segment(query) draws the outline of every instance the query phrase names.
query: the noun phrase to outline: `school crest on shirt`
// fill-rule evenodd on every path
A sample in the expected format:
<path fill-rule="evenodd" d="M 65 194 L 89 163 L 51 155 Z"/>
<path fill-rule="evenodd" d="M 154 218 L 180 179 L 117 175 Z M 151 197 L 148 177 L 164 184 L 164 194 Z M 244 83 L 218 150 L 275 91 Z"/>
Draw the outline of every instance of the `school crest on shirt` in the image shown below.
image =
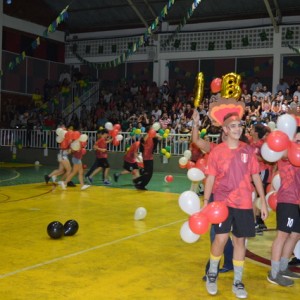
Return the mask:
<path fill-rule="evenodd" d="M 241 153 L 241 160 L 243 163 L 247 163 L 248 161 L 248 154 L 246 153 Z"/>

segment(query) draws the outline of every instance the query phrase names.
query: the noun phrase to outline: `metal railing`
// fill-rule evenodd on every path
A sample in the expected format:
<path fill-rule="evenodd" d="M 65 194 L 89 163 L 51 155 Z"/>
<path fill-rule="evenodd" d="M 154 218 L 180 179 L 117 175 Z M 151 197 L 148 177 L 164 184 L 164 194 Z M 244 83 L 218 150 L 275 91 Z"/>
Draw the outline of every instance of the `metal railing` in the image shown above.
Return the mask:
<path fill-rule="evenodd" d="M 56 141 L 56 130 L 38 130 L 16 129 L 0 129 L 0 147 L 8 147 L 22 149 L 23 147 L 30 148 L 38 148 L 59 149 L 59 145 Z M 160 140 L 154 153 L 158 154 L 164 148 L 169 147 L 171 155 L 181 155 L 188 149 L 191 138 L 191 134 L 169 134 L 167 138 Z M 108 144 L 108 150 L 112 152 L 125 152 L 128 146 L 141 138 L 143 134 L 132 136 L 130 132 L 121 132 L 123 139 L 117 147 L 112 144 Z M 85 148 L 89 151 L 93 150 L 93 145 L 97 138 L 97 131 L 83 131 L 80 133 L 88 135 L 87 147 Z M 211 142 L 218 141 L 219 135 L 209 135 Z"/>

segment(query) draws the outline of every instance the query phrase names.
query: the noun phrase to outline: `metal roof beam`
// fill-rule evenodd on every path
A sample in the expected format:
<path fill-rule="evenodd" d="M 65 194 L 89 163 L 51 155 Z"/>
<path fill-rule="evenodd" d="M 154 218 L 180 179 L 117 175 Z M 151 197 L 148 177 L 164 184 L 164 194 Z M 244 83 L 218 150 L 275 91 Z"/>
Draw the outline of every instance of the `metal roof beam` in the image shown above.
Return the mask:
<path fill-rule="evenodd" d="M 274 16 L 270 5 L 269 0 L 264 0 L 265 5 L 268 13 L 273 25 L 275 32 L 277 33 L 279 32 L 279 28 L 276 20 Z"/>
<path fill-rule="evenodd" d="M 127 0 L 127 1 L 131 7 L 135 12 L 147 29 L 149 26 L 148 24 L 139 11 L 136 7 L 131 0 Z"/>

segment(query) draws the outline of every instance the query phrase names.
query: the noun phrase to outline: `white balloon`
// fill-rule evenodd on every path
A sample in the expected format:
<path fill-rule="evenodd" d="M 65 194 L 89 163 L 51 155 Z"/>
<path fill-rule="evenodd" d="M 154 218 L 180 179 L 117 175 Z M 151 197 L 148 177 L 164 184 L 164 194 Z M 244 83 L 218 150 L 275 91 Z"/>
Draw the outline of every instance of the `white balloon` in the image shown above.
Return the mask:
<path fill-rule="evenodd" d="M 79 140 L 77 140 L 73 141 L 70 145 L 71 149 L 75 151 L 78 151 L 81 147 Z"/>
<path fill-rule="evenodd" d="M 134 216 L 134 220 L 142 220 L 146 217 L 147 213 L 147 211 L 144 207 L 140 207 L 136 209 Z"/>
<path fill-rule="evenodd" d="M 195 192 L 191 191 L 186 191 L 182 193 L 181 193 L 178 200 L 180 208 L 186 213 L 190 215 L 200 211 L 201 206 L 200 204 L 200 200 L 198 196 Z"/>
<path fill-rule="evenodd" d="M 183 166 L 185 166 L 187 164 L 188 160 L 186 157 L 181 157 L 179 160 L 179 164 Z"/>
<path fill-rule="evenodd" d="M 293 252 L 296 258 L 300 259 L 300 240 L 299 240 L 296 245 Z"/>
<path fill-rule="evenodd" d="M 191 151 L 189 150 L 185 150 L 184 153 L 184 157 L 187 157 L 185 158 L 190 159 L 192 155 Z"/>
<path fill-rule="evenodd" d="M 261 201 L 260 197 L 258 197 L 255 202 L 256 207 L 260 210 L 261 210 Z"/>
<path fill-rule="evenodd" d="M 63 130 L 63 129 L 59 127 L 59 128 L 56 129 L 56 134 L 59 135 L 60 135 L 60 134 Z"/>
<path fill-rule="evenodd" d="M 270 122 L 269 121 L 267 125 L 271 130 L 271 131 L 275 130 L 276 126 L 275 122 L 271 121 Z"/>
<path fill-rule="evenodd" d="M 287 134 L 290 140 L 293 140 L 295 134 L 297 129 L 297 122 L 294 116 L 293 116 L 289 114 L 283 114 L 277 118 L 277 129 Z"/>
<path fill-rule="evenodd" d="M 276 192 L 277 191 L 278 191 L 281 185 L 281 179 L 279 174 L 277 174 L 273 177 L 272 182 L 272 186 Z"/>
<path fill-rule="evenodd" d="M 154 124 L 153 122 L 152 128 L 156 131 L 158 131 L 161 127 L 160 123 L 159 122 L 155 122 Z"/>
<path fill-rule="evenodd" d="M 57 143 L 61 143 L 64 139 L 64 137 L 58 135 L 56 138 L 56 141 Z"/>
<path fill-rule="evenodd" d="M 187 175 L 188 179 L 194 182 L 197 182 L 203 180 L 205 177 L 204 173 L 199 169 L 197 168 L 192 168 L 188 170 Z"/>
<path fill-rule="evenodd" d="M 190 229 L 188 221 L 186 221 L 181 227 L 180 231 L 180 235 L 183 241 L 187 243 L 193 243 L 197 241 L 200 237 L 200 235 L 196 234 Z"/>
<path fill-rule="evenodd" d="M 35 165 L 38 166 L 40 164 L 39 161 L 35 161 Z"/>
<path fill-rule="evenodd" d="M 123 135 L 119 134 L 117 135 L 116 136 L 116 140 L 121 141 L 123 140 Z"/>
<path fill-rule="evenodd" d="M 110 122 L 106 122 L 105 124 L 105 128 L 110 131 L 111 130 L 113 130 L 113 124 Z"/>
<path fill-rule="evenodd" d="M 88 139 L 88 135 L 86 134 L 81 134 L 79 140 L 81 142 L 86 142 Z"/>
<path fill-rule="evenodd" d="M 266 142 L 262 145 L 261 150 L 261 154 L 264 159 L 269 162 L 275 162 L 282 158 L 283 155 L 285 151 L 277 152 L 270 149 Z"/>

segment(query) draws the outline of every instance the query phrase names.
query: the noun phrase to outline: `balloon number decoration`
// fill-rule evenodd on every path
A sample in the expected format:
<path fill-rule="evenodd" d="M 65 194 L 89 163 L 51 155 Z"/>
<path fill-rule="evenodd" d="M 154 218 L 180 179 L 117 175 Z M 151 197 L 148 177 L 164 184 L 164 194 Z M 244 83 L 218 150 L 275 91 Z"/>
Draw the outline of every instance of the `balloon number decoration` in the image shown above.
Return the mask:
<path fill-rule="evenodd" d="M 200 105 L 203 98 L 204 92 L 204 76 L 202 72 L 199 72 L 197 76 L 195 81 L 194 94 L 194 106 L 196 109 Z"/>
<path fill-rule="evenodd" d="M 228 98 L 232 98 L 239 99 L 241 95 L 241 90 L 240 86 L 241 80 L 241 76 L 235 73 L 229 73 L 225 75 L 224 74 L 222 81 L 222 83 L 221 96 L 228 99 Z"/>

